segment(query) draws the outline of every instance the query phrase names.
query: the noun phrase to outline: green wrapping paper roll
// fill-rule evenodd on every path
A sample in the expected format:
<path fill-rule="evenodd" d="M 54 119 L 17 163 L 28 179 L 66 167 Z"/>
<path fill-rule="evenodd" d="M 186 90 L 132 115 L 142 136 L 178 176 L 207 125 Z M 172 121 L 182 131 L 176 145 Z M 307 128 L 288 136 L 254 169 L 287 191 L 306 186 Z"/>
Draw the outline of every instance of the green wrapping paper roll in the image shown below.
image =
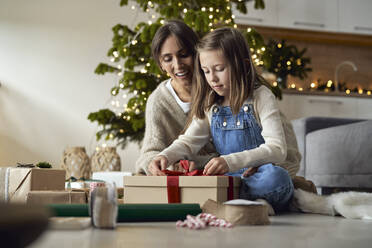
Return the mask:
<path fill-rule="evenodd" d="M 119 204 L 118 207 L 118 215 L 117 222 L 129 222 L 170 221 L 174 221 L 181 220 L 185 219 L 188 214 L 192 215 L 196 215 L 202 212 L 199 204 Z M 89 216 L 89 209 L 88 204 L 51 204 L 47 206 L 52 210 L 53 216 L 64 217 L 85 217 Z"/>
<path fill-rule="evenodd" d="M 51 210 L 52 216 L 63 217 L 89 217 L 89 205 L 87 204 L 49 204 L 48 206 Z"/>
<path fill-rule="evenodd" d="M 199 204 L 122 204 L 118 206 L 118 222 L 127 222 L 150 221 L 176 221 L 181 219 L 185 219 L 188 214 L 192 215 L 196 215 L 202 212 Z"/>

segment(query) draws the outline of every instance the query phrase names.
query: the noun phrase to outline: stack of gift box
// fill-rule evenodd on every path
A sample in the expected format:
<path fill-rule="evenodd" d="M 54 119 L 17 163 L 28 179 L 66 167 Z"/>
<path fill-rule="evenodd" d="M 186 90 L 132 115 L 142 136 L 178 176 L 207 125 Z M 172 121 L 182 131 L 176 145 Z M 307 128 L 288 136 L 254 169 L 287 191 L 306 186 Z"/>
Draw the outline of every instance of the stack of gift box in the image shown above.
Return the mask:
<path fill-rule="evenodd" d="M 95 185 L 102 186 L 102 183 L 97 183 L 99 180 L 111 183 L 115 182 L 118 189 L 119 203 L 199 203 L 201 206 L 206 200 L 210 199 L 220 202 L 238 198 L 240 179 L 224 176 L 129 176 L 131 173 L 121 172 L 99 172 L 93 173 L 93 180 L 72 182 L 66 182 L 64 170 L 54 169 L 28 168 L 9 167 L 5 168 L 0 168 L 0 198 L 8 202 L 13 202 L 33 204 L 82 204 L 87 203 L 90 185 Z"/>
<path fill-rule="evenodd" d="M 75 213 L 67 216 L 88 216 L 88 203 L 90 193 L 94 187 L 106 186 L 115 184 L 118 191 L 118 198 L 119 207 L 114 203 L 113 207 L 118 213 L 117 221 L 131 221 L 168 220 L 181 219 L 191 213 L 200 213 L 202 210 L 216 215 L 225 218 L 232 223 L 239 224 L 269 224 L 266 206 L 250 203 L 250 207 L 232 206 L 225 206 L 221 204 L 227 201 L 239 198 L 240 178 L 225 176 L 201 176 L 179 175 L 157 176 L 128 176 L 132 173 L 120 172 L 96 172 L 91 180 L 72 182 L 66 180 L 66 174 L 65 170 L 52 169 L 7 167 L 8 168 L 0 168 L 0 199 L 12 203 L 41 204 L 60 209 L 63 214 L 59 215 L 57 210 L 54 216 L 66 216 L 69 212 L 69 207 L 79 206 L 79 215 Z M 100 209 L 99 219 L 107 215 L 106 211 Z M 134 217 L 129 220 L 127 216 Z M 159 212 L 153 212 L 158 208 Z M 79 204 L 73 206 L 69 204 Z M 237 205 L 246 205 L 240 203 Z"/>
<path fill-rule="evenodd" d="M 77 203 L 75 204 L 87 203 L 87 193 L 83 190 L 65 190 L 65 177 L 66 173 L 65 170 L 32 167 L 34 168 L 10 167 L 5 168 L 0 168 L 0 195 L 1 199 L 7 202 L 16 203 L 39 204 L 50 204 L 55 203 L 68 204 Z"/>

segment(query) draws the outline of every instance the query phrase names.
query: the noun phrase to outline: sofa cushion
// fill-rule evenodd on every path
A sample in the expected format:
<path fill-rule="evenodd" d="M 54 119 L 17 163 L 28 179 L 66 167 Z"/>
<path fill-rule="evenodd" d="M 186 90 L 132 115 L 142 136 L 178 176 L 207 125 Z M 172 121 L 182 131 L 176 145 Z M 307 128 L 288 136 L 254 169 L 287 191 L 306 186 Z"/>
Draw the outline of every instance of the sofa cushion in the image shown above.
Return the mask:
<path fill-rule="evenodd" d="M 336 126 L 350 124 L 366 120 L 361 119 L 339 118 L 323 117 L 304 117 L 296 120 L 292 120 L 293 127 L 297 139 L 299 152 L 301 153 L 302 159 L 300 163 L 300 167 L 298 175 L 306 177 L 307 176 L 305 172 L 306 164 L 306 148 L 305 144 L 306 140 L 306 136 L 310 133 L 321 129 L 328 128 Z"/>
<path fill-rule="evenodd" d="M 372 187 L 372 120 L 327 128 L 315 131 L 308 134 L 306 138 L 306 178 L 313 180 L 317 187 L 353 187 L 366 188 Z"/>

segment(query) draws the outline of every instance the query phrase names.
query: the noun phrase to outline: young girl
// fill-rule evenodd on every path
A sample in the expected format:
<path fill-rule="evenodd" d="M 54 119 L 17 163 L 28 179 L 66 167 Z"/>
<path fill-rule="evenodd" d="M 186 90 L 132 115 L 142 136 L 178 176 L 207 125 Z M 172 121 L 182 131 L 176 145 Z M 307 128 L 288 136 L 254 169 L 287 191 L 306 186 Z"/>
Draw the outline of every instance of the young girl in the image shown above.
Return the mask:
<path fill-rule="evenodd" d="M 294 134 L 288 126 L 288 122 L 283 122 L 275 97 L 269 89 L 262 82 L 256 72 L 251 59 L 248 45 L 240 32 L 234 29 L 226 28 L 220 28 L 206 35 L 197 46 L 198 53 L 195 63 L 196 86 L 193 90 L 193 97 L 191 114 L 193 118 L 190 125 L 184 135 L 180 135 L 169 147 L 161 152 L 151 163 L 153 167 L 164 169 L 169 165 L 181 159 L 188 159 L 191 154 L 195 154 L 207 142 L 212 139 L 217 151 L 222 156 L 211 159 L 205 166 L 203 173 L 207 175 L 219 175 L 224 174 L 242 177 L 242 186 L 240 192 L 240 198 L 252 200 L 264 199 L 270 203 L 276 211 L 285 209 L 293 193 L 292 175 L 294 177 L 299 167 L 299 154 L 296 148 Z M 286 139 L 292 144 L 287 148 Z M 283 162 L 282 167 L 277 165 Z"/>

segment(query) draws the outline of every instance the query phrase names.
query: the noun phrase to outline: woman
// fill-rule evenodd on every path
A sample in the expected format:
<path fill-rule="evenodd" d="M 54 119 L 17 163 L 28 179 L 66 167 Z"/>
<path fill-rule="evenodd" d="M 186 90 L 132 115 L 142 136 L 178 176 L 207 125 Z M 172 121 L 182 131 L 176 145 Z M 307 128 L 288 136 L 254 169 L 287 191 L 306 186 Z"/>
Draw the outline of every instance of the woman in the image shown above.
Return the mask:
<path fill-rule="evenodd" d="M 171 77 L 163 82 L 155 89 L 148 99 L 146 107 L 146 127 L 145 134 L 140 156 L 136 163 L 136 171 L 139 173 L 145 173 L 149 175 L 164 175 L 158 167 L 148 167 L 154 157 L 173 142 L 184 129 L 190 108 L 192 80 L 193 80 L 193 65 L 196 52 L 195 47 L 198 41 L 198 37 L 191 28 L 181 21 L 173 20 L 159 28 L 154 37 L 152 43 L 152 54 L 159 67 Z M 202 168 L 212 157 L 217 156 L 213 146 L 210 142 L 198 155 L 186 159 L 193 161 L 192 165 L 192 169 Z"/>

